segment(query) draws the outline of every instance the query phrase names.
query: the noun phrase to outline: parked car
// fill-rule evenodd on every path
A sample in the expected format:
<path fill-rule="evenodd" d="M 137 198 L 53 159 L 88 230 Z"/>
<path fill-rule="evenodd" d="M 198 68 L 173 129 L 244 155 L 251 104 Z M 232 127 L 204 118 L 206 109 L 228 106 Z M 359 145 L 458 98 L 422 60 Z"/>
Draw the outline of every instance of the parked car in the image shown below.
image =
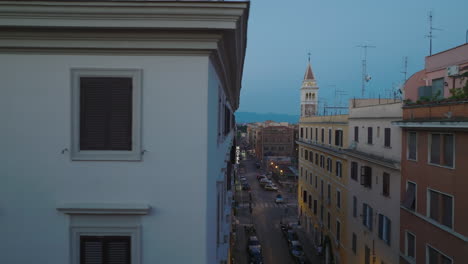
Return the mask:
<path fill-rule="evenodd" d="M 255 163 L 257 164 L 255 164 L 257 169 L 259 169 L 261 166 L 262 165 L 258 162 Z"/>
<path fill-rule="evenodd" d="M 248 242 L 248 248 L 249 252 L 251 251 L 258 250 L 261 254 L 261 246 L 259 241 L 257 237 L 258 236 L 250 236 Z"/>
<path fill-rule="evenodd" d="M 284 203 L 284 199 L 282 195 L 281 194 L 277 194 L 275 199 L 275 203 L 277 204 Z"/>
<path fill-rule="evenodd" d="M 284 233 L 282 234 L 284 234 L 286 239 L 289 245 L 293 241 L 298 241 L 298 236 L 296 232 L 291 229 L 287 228 L 289 229 L 286 229 Z"/>
<path fill-rule="evenodd" d="M 290 251 L 291 255 L 295 258 L 299 258 L 304 256 L 304 252 L 302 246 L 299 241 L 295 240 L 296 241 L 291 241 L 289 245 L 290 245 Z"/>
<path fill-rule="evenodd" d="M 260 178 L 264 178 L 267 176 L 264 174 L 257 174 L 256 178 L 258 179 L 256 180 L 260 180 Z"/>
<path fill-rule="evenodd" d="M 247 178 L 243 176 L 239 178 L 241 179 L 239 180 L 243 181 L 247 181 Z"/>
<path fill-rule="evenodd" d="M 266 178 L 262 178 L 260 181 L 260 185 L 263 186 L 270 183 L 272 182 L 270 180 Z"/>
<path fill-rule="evenodd" d="M 252 249 L 251 251 L 249 248 L 249 263 L 252 264 L 263 264 L 263 257 L 260 250 L 256 249 Z"/>
<path fill-rule="evenodd" d="M 270 191 L 277 191 L 278 189 L 275 185 L 271 183 L 267 183 L 266 185 L 265 183 L 264 189 Z"/>
<path fill-rule="evenodd" d="M 242 185 L 242 190 L 250 190 L 251 189 L 249 184 L 247 182 L 243 182 Z"/>

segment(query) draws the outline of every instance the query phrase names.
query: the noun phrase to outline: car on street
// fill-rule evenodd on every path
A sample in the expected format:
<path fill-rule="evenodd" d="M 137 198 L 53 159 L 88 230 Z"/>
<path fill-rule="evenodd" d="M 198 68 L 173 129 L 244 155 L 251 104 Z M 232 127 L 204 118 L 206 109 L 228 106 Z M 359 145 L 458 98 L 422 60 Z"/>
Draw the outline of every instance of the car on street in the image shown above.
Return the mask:
<path fill-rule="evenodd" d="M 275 199 L 275 203 L 277 204 L 284 203 L 284 199 L 282 195 L 281 194 L 277 194 Z"/>
<path fill-rule="evenodd" d="M 283 233 L 289 245 L 290 245 L 292 241 L 298 241 L 298 237 L 297 233 L 293 230 L 288 228 L 289 229 L 284 230 L 284 233 Z"/>
<path fill-rule="evenodd" d="M 243 181 L 247 181 L 247 178 L 243 176 L 239 178 L 241 179 L 239 180 Z"/>
<path fill-rule="evenodd" d="M 259 241 L 257 237 L 258 236 L 250 236 L 248 242 L 248 248 L 249 252 L 253 251 L 254 250 L 258 250 L 261 254 L 261 246 Z"/>
<path fill-rule="evenodd" d="M 263 186 L 270 183 L 272 182 L 270 180 L 266 178 L 262 178 L 260 181 L 260 185 Z"/>
<path fill-rule="evenodd" d="M 275 185 L 271 183 L 267 183 L 266 185 L 265 183 L 264 189 L 270 191 L 277 191 L 278 189 Z"/>
<path fill-rule="evenodd" d="M 260 180 L 262 178 L 266 178 L 266 175 L 264 174 L 257 174 L 256 178 L 258 179 L 256 180 Z"/>
<path fill-rule="evenodd" d="M 249 263 L 252 264 L 263 264 L 263 257 L 260 250 L 256 249 L 252 249 L 251 251 L 249 248 Z"/>
<path fill-rule="evenodd" d="M 300 242 L 296 240 L 297 241 L 291 241 L 289 245 L 290 245 L 290 251 L 291 255 L 295 258 L 299 258 L 304 256 L 304 253 L 303 248 Z"/>
<path fill-rule="evenodd" d="M 242 185 L 242 190 L 250 190 L 251 189 L 249 184 L 247 182 L 243 182 Z"/>

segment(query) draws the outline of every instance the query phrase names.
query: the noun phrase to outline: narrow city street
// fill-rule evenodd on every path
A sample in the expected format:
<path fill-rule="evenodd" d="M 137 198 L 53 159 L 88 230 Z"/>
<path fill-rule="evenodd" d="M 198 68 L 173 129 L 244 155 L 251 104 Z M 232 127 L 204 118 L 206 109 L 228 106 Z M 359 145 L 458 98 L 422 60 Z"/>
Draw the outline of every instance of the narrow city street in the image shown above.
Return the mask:
<path fill-rule="evenodd" d="M 297 211 L 296 194 L 284 191 L 280 188 L 280 192 L 286 201 L 282 204 L 275 204 L 275 196 L 279 192 L 263 190 L 255 176 L 260 172 L 255 165 L 255 160 L 250 159 L 242 161 L 243 173 L 240 175 L 246 177 L 251 189 L 250 191 L 238 191 L 240 204 L 239 203 L 238 218 L 241 226 L 253 224 L 255 228 L 262 247 L 262 251 L 264 259 L 264 263 L 273 264 L 293 264 L 294 262 L 289 252 L 287 241 L 282 235 L 280 227 L 280 222 L 289 219 L 297 219 Z M 237 263 L 249 263 L 246 243 L 247 235 L 245 234 L 242 241 L 238 241 L 241 245 L 239 254 L 242 256 Z M 252 214 L 250 214 L 249 205 L 250 193 L 252 197 Z M 242 240 L 242 236 L 239 236 L 239 240 Z M 244 230 L 239 230 L 239 234 Z"/>
<path fill-rule="evenodd" d="M 236 219 L 237 219 L 237 226 L 236 245 L 233 251 L 233 255 L 236 263 L 249 263 L 249 258 L 247 248 L 248 233 L 244 230 L 246 226 L 253 225 L 256 230 L 256 234 L 262 247 L 263 263 L 270 264 L 293 264 L 295 262 L 289 251 L 288 243 L 281 231 L 280 222 L 287 223 L 297 224 L 297 193 L 293 190 L 288 190 L 280 185 L 278 192 L 264 190 L 260 185 L 256 177 L 259 174 L 264 173 L 262 169 L 257 169 L 255 159 L 251 158 L 246 160 L 241 161 L 241 172 L 239 177 L 245 177 L 251 188 L 250 192 L 247 190 L 237 191 L 236 199 L 239 203 Z M 295 228 L 303 245 L 307 257 L 311 263 L 320 263 L 317 259 L 310 243 L 306 240 L 304 235 L 300 226 Z M 282 194 L 284 198 L 284 203 L 278 204 L 275 203 L 275 198 L 278 193 Z M 252 213 L 250 213 L 249 203 L 251 198 L 252 206 Z"/>

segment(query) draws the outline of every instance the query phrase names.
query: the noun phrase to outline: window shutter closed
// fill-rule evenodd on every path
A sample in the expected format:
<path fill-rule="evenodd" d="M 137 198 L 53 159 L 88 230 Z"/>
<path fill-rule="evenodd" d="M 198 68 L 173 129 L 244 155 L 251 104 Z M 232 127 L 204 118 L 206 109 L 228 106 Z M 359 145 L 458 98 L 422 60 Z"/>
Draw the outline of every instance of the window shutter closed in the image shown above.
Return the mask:
<path fill-rule="evenodd" d="M 80 77 L 80 150 L 131 150 L 132 146 L 132 78 L 118 77 Z"/>
<path fill-rule="evenodd" d="M 80 236 L 80 264 L 130 264 L 131 260 L 131 253 L 130 248 L 131 241 L 129 236 Z"/>

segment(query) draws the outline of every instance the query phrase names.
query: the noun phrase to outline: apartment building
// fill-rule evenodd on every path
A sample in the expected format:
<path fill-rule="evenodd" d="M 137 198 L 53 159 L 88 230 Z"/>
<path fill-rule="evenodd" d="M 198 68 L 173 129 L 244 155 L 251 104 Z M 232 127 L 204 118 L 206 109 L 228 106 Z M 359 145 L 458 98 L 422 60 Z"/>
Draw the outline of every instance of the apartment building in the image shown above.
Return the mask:
<path fill-rule="evenodd" d="M 460 46 L 426 57 L 424 69 L 411 77 L 404 88 L 406 103 L 403 108 L 403 119 L 394 123 L 402 128 L 401 190 L 400 223 L 400 263 L 452 264 L 457 263 L 465 263 L 468 258 L 468 199 L 466 189 L 468 182 L 467 172 L 468 142 L 468 88 L 466 78 L 468 70 L 468 43 Z"/>
<path fill-rule="evenodd" d="M 347 187 L 348 187 L 347 236 L 349 240 L 349 263 L 399 263 L 399 243 L 400 177 L 401 134 L 400 127 L 393 125 L 393 121 L 401 120 L 402 114 L 402 102 L 392 99 L 352 99 L 349 104 L 349 147 L 345 150 L 347 159 L 348 169 L 346 174 L 349 178 Z"/>
<path fill-rule="evenodd" d="M 202 1 L 104 1 L 0 1 L 0 61 L 2 138 L 0 199 L 0 262 L 20 264 L 35 263 L 60 264 L 118 263 L 133 264 L 168 263 L 227 263 L 229 259 L 232 191 L 231 184 L 234 168 L 231 152 L 234 139 L 234 113 L 238 107 L 246 42 L 249 2 Z"/>
<path fill-rule="evenodd" d="M 301 90 L 301 116 L 299 126 L 299 138 L 297 142 L 299 149 L 299 169 L 298 192 L 299 215 L 306 232 L 317 246 L 323 244 L 326 263 L 347 263 L 346 254 L 347 240 L 346 235 L 347 189 L 347 177 L 343 174 L 348 170 L 344 154 L 343 147 L 347 145 L 348 129 L 348 115 L 317 116 L 317 107 L 318 87 L 309 62 L 307 66 Z"/>

